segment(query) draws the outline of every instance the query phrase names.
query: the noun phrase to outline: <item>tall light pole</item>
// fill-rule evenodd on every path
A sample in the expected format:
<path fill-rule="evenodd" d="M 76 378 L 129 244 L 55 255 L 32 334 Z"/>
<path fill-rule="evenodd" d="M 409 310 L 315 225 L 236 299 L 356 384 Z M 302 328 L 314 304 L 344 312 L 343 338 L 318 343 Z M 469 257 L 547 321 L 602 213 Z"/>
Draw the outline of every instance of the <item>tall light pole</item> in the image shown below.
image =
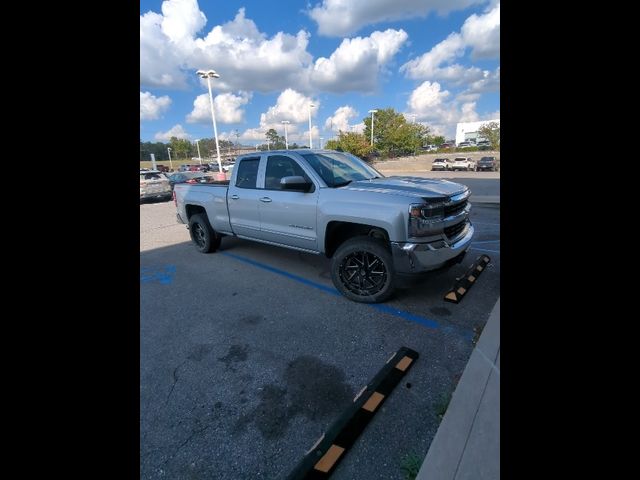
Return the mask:
<path fill-rule="evenodd" d="M 284 124 L 285 136 L 285 142 L 286 148 L 288 151 L 288 140 L 287 129 L 287 125 L 291 123 L 290 122 L 286 120 L 284 120 L 280 122 L 283 124 Z"/>
<path fill-rule="evenodd" d="M 173 170 L 171 155 L 171 149 L 172 151 L 171 147 L 169 147 L 167 148 L 169 157 L 170 165 L 170 169 Z"/>
<path fill-rule="evenodd" d="M 322 137 L 320 137 L 320 149 L 324 148 L 323 147 L 322 142 L 324 138 Z"/>
<path fill-rule="evenodd" d="M 222 168 L 220 154 L 218 139 L 216 121 L 215 119 L 214 106 L 211 85 L 211 78 L 218 78 L 221 76 L 211 69 L 207 71 L 199 70 L 196 73 L 202 78 L 206 78 L 207 80 L 209 93 L 210 103 L 214 133 L 215 142 L 216 146 L 217 158 L 219 169 L 219 174 L 224 175 Z"/>
<path fill-rule="evenodd" d="M 199 139 L 194 140 L 196 141 L 198 156 L 200 164 L 201 165 L 202 165 L 202 161 L 199 146 Z"/>
<path fill-rule="evenodd" d="M 311 115 L 311 108 L 316 106 L 310 102 L 308 111 L 309 115 L 309 144 L 310 142 L 309 148 L 311 149 L 313 148 L 312 141 L 312 134 Z"/>
<path fill-rule="evenodd" d="M 378 110 L 374 110 L 376 109 L 372 110 L 369 110 L 369 113 L 371 113 L 371 146 L 373 146 L 374 140 L 373 130 L 374 124 L 374 114 L 378 112 Z"/>

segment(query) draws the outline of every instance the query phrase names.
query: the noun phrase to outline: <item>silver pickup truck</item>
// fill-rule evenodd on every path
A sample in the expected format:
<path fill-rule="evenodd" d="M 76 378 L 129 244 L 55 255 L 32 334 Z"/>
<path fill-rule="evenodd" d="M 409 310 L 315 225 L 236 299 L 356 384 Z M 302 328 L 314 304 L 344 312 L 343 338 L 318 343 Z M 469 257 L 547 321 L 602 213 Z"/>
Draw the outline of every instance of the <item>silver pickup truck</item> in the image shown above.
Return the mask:
<path fill-rule="evenodd" d="M 345 297 L 358 302 L 374 303 L 384 301 L 391 296 L 397 284 L 399 275 L 423 273 L 460 262 L 470 244 L 474 231 L 468 217 L 471 206 L 468 201 L 470 192 L 466 186 L 445 180 L 413 177 L 385 177 L 362 160 L 348 153 L 314 149 L 258 152 L 239 156 L 229 181 L 206 184 L 177 184 L 174 191 L 178 222 L 187 224 L 194 244 L 200 252 L 207 253 L 218 250 L 223 236 L 232 236 L 331 257 L 331 276 L 336 287 Z"/>

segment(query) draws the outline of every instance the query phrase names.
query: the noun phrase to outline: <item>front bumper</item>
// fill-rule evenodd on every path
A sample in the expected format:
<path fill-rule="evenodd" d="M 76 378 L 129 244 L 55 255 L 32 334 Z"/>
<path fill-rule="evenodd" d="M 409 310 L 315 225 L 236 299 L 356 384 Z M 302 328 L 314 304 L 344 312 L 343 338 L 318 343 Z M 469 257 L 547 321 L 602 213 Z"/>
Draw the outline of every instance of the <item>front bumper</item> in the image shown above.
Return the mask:
<path fill-rule="evenodd" d="M 422 273 L 441 268 L 451 260 L 459 256 L 469 248 L 474 232 L 474 227 L 470 222 L 458 238 L 451 243 L 443 240 L 427 243 L 409 243 L 391 242 L 391 246 L 395 269 L 397 273 L 405 274 Z"/>

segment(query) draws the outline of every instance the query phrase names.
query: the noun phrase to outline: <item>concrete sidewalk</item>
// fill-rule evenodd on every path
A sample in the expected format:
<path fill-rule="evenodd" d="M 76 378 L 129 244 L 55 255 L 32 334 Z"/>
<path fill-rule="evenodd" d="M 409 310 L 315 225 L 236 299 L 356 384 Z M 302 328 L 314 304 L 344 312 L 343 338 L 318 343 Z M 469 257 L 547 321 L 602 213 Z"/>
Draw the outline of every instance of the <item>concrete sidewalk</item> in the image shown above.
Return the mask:
<path fill-rule="evenodd" d="M 452 397 L 451 401 L 418 474 L 415 480 L 498 480 L 500 476 L 500 299 L 498 299 Z"/>

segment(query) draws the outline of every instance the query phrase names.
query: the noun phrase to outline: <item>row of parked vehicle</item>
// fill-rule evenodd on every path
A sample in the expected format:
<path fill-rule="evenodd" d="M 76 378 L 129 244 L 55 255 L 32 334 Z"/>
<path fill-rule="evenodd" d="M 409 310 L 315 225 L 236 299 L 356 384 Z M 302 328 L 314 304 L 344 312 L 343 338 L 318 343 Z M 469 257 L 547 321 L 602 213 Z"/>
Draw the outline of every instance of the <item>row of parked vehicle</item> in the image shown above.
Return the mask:
<path fill-rule="evenodd" d="M 171 199 L 175 185 L 182 183 L 213 183 L 216 181 L 211 175 L 207 175 L 205 171 L 181 171 L 172 173 L 156 170 L 140 169 L 140 200 L 155 199 Z"/>
<path fill-rule="evenodd" d="M 431 171 L 456 171 L 460 170 L 469 171 L 497 171 L 497 157 L 489 156 L 487 157 L 482 157 L 477 163 L 470 157 L 456 157 L 452 160 L 448 158 L 436 158 L 432 163 Z"/>

